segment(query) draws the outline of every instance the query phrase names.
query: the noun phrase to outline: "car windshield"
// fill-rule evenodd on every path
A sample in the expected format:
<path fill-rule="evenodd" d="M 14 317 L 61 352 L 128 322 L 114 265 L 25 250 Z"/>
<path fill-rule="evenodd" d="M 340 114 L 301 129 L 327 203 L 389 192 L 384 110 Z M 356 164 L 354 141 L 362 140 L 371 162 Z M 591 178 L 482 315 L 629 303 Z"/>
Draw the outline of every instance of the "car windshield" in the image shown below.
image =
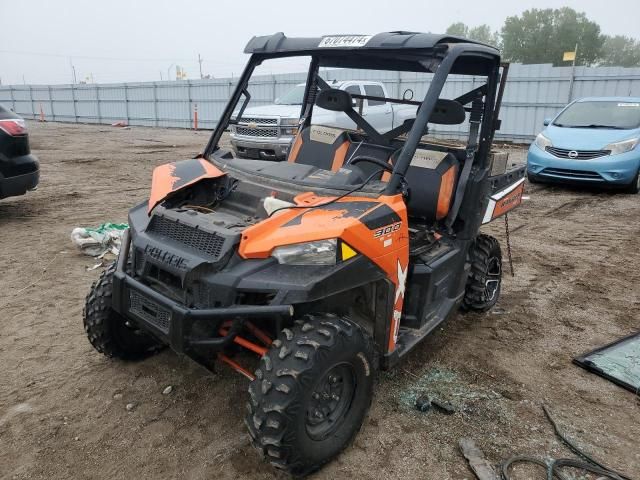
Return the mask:
<path fill-rule="evenodd" d="M 640 127 L 640 102 L 610 101 L 583 101 L 572 104 L 565 110 L 554 120 L 553 125 L 560 127 L 575 128 L 600 128 L 623 129 L 632 129 Z"/>
<path fill-rule="evenodd" d="M 275 101 L 276 104 L 283 105 L 302 105 L 304 95 L 305 87 L 304 85 L 298 85 L 293 88 L 287 92 Z"/>

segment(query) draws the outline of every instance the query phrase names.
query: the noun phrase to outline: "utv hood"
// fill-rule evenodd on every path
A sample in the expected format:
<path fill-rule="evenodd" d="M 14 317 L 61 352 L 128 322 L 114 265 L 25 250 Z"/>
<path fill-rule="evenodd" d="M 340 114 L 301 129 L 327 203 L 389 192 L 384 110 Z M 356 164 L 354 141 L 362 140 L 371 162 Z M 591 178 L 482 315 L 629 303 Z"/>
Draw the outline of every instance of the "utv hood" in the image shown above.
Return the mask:
<path fill-rule="evenodd" d="M 181 161 L 168 163 L 155 168 L 153 172 L 151 191 L 149 199 L 148 210 L 149 215 L 158 204 L 174 193 L 205 179 L 211 179 L 221 177 L 227 175 L 211 163 L 203 159 L 191 159 Z"/>

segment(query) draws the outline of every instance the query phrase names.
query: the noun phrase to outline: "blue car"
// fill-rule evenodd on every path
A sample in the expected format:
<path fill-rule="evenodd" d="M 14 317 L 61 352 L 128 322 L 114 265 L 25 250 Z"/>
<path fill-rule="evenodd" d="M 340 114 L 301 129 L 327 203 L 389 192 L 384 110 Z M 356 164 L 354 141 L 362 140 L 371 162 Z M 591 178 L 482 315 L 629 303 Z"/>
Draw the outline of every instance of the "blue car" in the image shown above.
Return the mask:
<path fill-rule="evenodd" d="M 527 175 L 531 183 L 544 182 L 576 183 L 595 185 L 607 185 L 620 187 L 631 193 L 638 193 L 640 189 L 640 146 L 640 98 L 622 97 L 588 97 L 570 103 L 552 120 L 545 120 L 545 129 L 530 146 L 527 159 Z"/>

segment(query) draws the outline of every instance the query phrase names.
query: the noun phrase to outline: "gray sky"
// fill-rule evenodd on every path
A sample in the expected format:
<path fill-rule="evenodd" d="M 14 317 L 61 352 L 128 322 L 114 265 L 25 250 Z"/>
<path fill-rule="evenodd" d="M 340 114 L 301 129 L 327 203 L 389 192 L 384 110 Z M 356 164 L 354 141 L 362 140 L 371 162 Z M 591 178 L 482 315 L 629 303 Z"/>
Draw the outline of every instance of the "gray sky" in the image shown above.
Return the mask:
<path fill-rule="evenodd" d="M 589 18 L 598 22 L 604 33 L 640 37 L 639 0 L 520 0 L 459 0 L 455 1 L 413 0 L 370 0 L 329 2 L 245 0 L 241 1 L 213 0 L 102 0 L 0 0 L 0 78 L 3 84 L 22 83 L 24 78 L 27 83 L 68 83 L 72 80 L 71 60 L 79 81 L 92 74 L 95 82 L 142 81 L 166 79 L 168 69 L 175 79 L 175 64 L 182 66 L 190 78 L 199 78 L 197 55 L 202 54 L 204 72 L 219 77 L 239 74 L 246 59 L 241 50 L 252 35 L 263 35 L 281 31 L 290 36 L 316 36 L 335 33 L 376 33 L 381 31 L 404 30 L 442 32 L 452 23 L 461 21 L 471 26 L 486 23 L 498 30 L 507 16 L 518 14 L 527 9 L 567 6 L 586 13 Z"/>

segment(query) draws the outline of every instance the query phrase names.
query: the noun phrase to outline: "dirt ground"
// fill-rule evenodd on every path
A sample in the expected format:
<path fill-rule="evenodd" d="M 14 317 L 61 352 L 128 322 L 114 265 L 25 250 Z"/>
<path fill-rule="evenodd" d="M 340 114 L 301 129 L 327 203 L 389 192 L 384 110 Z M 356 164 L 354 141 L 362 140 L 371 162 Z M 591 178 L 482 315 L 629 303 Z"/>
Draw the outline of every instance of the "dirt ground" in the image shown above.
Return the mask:
<path fill-rule="evenodd" d="M 94 226 L 106 221 L 126 222 L 128 208 L 146 199 L 153 166 L 191 156 L 201 150 L 210 133 L 146 128 L 119 129 L 105 126 L 30 123 L 33 150 L 41 159 L 41 185 L 36 192 L 0 203 L 0 479 L 139 479 L 184 478 L 189 479 L 286 478 L 264 464 L 250 446 L 243 422 L 246 380 L 222 365 L 214 375 L 167 350 L 138 364 L 107 360 L 91 348 L 82 329 L 81 313 L 85 295 L 101 270 L 86 270 L 96 262 L 75 250 L 68 235 L 74 226 Z M 540 408 L 547 404 L 566 433 L 591 454 L 628 475 L 640 478 L 640 402 L 637 396 L 571 364 L 574 356 L 640 329 L 640 196 L 532 185 L 522 208 L 510 216 L 515 277 L 506 276 L 499 306 L 486 315 L 458 315 L 433 334 L 395 370 L 381 374 L 371 412 L 354 444 L 313 479 L 473 479 L 457 448 L 458 440 L 464 436 L 474 439 L 493 464 L 521 453 L 555 457 L 571 455 L 556 439 Z M 414 398 L 421 392 L 449 400 L 459 408 L 455 414 L 419 413 L 413 407 Z M 517 479 L 545 478 L 541 471 L 519 469 Z M 499 221 L 487 229 L 504 243 L 504 223 Z M 161 393 L 169 384 L 174 388 L 169 395 Z"/>

